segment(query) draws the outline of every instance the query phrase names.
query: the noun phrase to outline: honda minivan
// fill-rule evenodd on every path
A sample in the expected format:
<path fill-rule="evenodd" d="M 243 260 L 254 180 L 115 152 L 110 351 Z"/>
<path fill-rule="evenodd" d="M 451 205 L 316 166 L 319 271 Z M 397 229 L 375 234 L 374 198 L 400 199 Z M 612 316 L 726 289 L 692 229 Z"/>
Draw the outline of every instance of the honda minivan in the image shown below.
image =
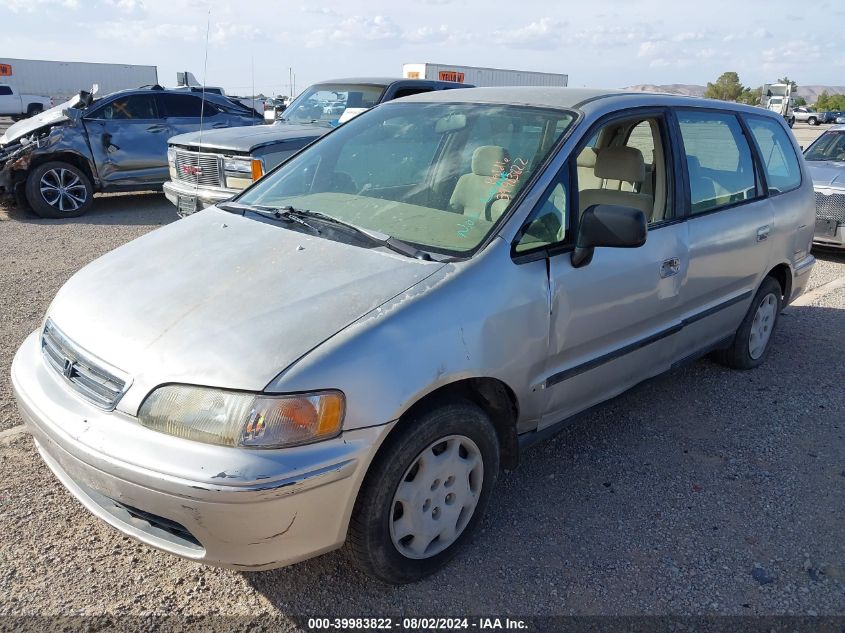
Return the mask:
<path fill-rule="evenodd" d="M 11 369 L 17 402 L 46 464 L 89 511 L 137 540 L 195 561 L 250 571 L 283 566 L 343 546 L 366 572 L 391 584 L 413 581 L 440 568 L 472 537 L 486 509 L 501 467 L 515 468 L 522 448 L 553 433 L 579 413 L 656 375 L 707 354 L 740 371 L 765 362 L 781 309 L 804 291 L 814 260 L 810 253 L 815 213 L 813 189 L 798 148 L 781 117 L 759 108 L 667 95 L 547 88 L 486 88 L 423 94 L 383 104 L 330 132 L 236 197 L 131 242 L 85 266 L 60 289 L 40 326 L 19 349 Z"/>

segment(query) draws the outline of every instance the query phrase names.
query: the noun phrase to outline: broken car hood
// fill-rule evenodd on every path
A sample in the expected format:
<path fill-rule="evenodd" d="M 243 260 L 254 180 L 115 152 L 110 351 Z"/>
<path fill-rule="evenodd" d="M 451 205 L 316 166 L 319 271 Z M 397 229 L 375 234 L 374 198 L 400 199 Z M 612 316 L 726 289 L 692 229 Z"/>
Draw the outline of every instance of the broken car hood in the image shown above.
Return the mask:
<path fill-rule="evenodd" d="M 70 104 L 70 100 L 59 105 L 44 111 L 39 114 L 18 122 L 9 127 L 0 139 L 0 146 L 4 146 L 25 136 L 41 128 L 49 126 L 70 119 L 63 111 L 68 108 Z"/>
<path fill-rule="evenodd" d="M 845 161 L 807 161 L 808 168 L 815 187 L 823 187 L 840 188 L 845 189 Z"/>
<path fill-rule="evenodd" d="M 259 147 L 280 143 L 288 140 L 319 137 L 330 131 L 330 127 L 281 123 L 277 124 L 233 127 L 221 129 L 205 130 L 201 132 L 194 132 L 173 136 L 168 143 L 176 145 L 247 153 Z"/>
<path fill-rule="evenodd" d="M 61 288 L 47 314 L 65 335 L 84 350 L 130 375 L 134 383 L 117 408 L 133 414 L 148 391 L 164 383 L 181 383 L 256 391 L 262 390 L 276 375 L 354 321 L 439 270 L 444 264 L 408 258 L 388 251 L 368 249 L 293 231 L 283 225 L 245 218 L 213 207 L 150 233 L 111 252 L 83 268 Z M 315 389 L 332 387 L 314 384 Z"/>

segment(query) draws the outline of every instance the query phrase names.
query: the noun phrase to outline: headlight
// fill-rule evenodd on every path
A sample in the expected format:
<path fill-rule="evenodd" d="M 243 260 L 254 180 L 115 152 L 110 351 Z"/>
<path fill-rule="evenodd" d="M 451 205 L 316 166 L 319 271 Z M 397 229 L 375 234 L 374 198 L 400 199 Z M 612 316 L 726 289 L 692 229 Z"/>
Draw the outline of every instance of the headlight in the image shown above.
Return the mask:
<path fill-rule="evenodd" d="M 168 163 L 172 167 L 176 167 L 176 150 L 172 147 L 168 147 L 167 154 Z"/>
<path fill-rule="evenodd" d="M 296 395 L 279 396 L 182 385 L 167 385 L 154 390 L 141 405 L 138 416 L 140 423 L 147 428 L 190 440 L 235 447 L 276 448 L 311 443 L 333 437 L 340 433 L 345 407 L 345 398 L 340 391 L 325 391 Z"/>
<path fill-rule="evenodd" d="M 226 172 L 239 173 L 244 173 L 248 174 L 251 173 L 251 161 L 247 158 L 224 158 L 224 169 Z"/>
<path fill-rule="evenodd" d="M 248 175 L 254 181 L 258 180 L 263 174 L 263 165 L 260 159 L 242 158 L 224 158 L 224 170 L 227 174 L 238 175 Z"/>

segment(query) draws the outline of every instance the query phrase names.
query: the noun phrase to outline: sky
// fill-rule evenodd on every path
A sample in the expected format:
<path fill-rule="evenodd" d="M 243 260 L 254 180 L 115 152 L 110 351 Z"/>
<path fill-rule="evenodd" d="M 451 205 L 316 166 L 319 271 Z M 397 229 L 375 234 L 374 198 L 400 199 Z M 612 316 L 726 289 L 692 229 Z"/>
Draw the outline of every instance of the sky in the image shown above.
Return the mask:
<path fill-rule="evenodd" d="M 813 1 L 811 13 L 796 1 L 714 0 L 692 3 L 685 0 L 594 0 L 590 1 L 486 0 L 314 0 L 308 1 L 234 0 L 1 0 L 0 5 L 0 57 L 156 65 L 160 84 L 176 85 L 176 71 L 187 70 L 209 85 L 223 86 L 231 94 L 252 94 L 289 94 L 289 68 L 295 72 L 298 91 L 317 80 L 370 75 L 401 76 L 403 62 L 430 62 L 567 73 L 570 86 L 621 87 L 637 84 L 705 84 L 729 69 L 738 72 L 743 84 L 754 87 L 786 75 L 804 85 L 845 83 L 845 50 L 841 38 L 845 4 Z"/>

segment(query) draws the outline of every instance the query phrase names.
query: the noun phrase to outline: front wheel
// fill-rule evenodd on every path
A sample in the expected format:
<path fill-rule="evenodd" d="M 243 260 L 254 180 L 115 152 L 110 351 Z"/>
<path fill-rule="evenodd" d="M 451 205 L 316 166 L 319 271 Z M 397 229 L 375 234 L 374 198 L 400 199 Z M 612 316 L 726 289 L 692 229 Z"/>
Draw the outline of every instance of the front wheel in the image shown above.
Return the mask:
<path fill-rule="evenodd" d="M 714 358 L 719 362 L 732 368 L 744 370 L 758 367 L 765 359 L 781 308 L 782 291 L 779 283 L 771 277 L 766 277 L 758 290 L 746 315 L 735 335 L 730 347 L 715 353 Z"/>
<path fill-rule="evenodd" d="M 438 570 L 448 562 L 471 536 L 485 512 L 499 470 L 499 446 L 495 429 L 484 411 L 470 401 L 458 400 L 432 408 L 406 421 L 390 435 L 368 472 L 357 500 L 350 525 L 348 543 L 353 559 L 364 572 L 387 583 L 400 584 L 416 581 Z"/>
<path fill-rule="evenodd" d="M 814 126 L 818 125 L 818 120 L 814 117 L 810 117 L 807 122 L 808 122 L 809 125 Z"/>
<path fill-rule="evenodd" d="M 45 218 L 66 218 L 82 216 L 91 207 L 93 196 L 93 186 L 84 172 L 72 164 L 56 161 L 42 164 L 31 171 L 27 178 L 25 188 L 26 197 L 32 210 L 38 215 Z"/>

